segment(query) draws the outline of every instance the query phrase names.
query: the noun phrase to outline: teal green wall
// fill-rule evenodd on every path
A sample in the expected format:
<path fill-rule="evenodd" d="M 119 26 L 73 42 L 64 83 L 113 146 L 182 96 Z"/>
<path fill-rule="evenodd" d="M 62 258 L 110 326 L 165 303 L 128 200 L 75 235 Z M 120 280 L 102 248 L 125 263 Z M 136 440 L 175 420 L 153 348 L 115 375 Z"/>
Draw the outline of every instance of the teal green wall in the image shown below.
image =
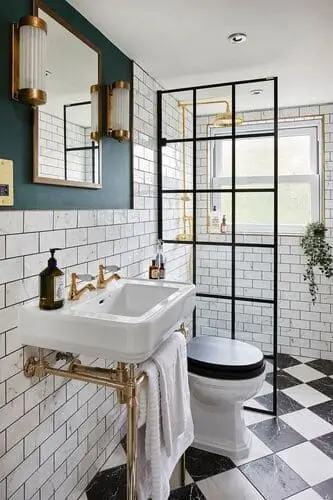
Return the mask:
<path fill-rule="evenodd" d="M 10 159 L 14 161 L 14 194 L 15 202 L 14 209 L 69 209 L 76 208 L 80 209 L 99 208 L 131 208 L 132 198 L 132 161 L 131 146 L 129 142 L 119 143 L 111 138 L 105 137 L 102 141 L 102 178 L 103 188 L 99 190 L 32 184 L 32 113 L 28 106 L 10 100 L 10 64 L 11 46 L 10 29 L 11 23 L 18 21 L 20 17 L 32 13 L 32 0 L 12 0 L 1 2 L 0 15 L 0 158 Z M 43 0 L 50 7 L 101 50 L 102 66 L 102 84 L 109 84 L 116 80 L 122 80 L 131 81 L 133 68 L 132 61 L 127 57 L 82 16 L 64 0 Z"/>

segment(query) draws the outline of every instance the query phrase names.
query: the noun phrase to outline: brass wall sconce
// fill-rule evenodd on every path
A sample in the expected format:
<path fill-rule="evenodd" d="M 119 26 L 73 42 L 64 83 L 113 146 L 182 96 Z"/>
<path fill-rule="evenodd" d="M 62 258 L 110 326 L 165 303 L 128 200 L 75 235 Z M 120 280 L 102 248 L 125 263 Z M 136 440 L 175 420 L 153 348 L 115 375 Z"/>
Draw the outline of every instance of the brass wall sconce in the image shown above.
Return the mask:
<path fill-rule="evenodd" d="M 107 135 L 112 137 L 121 142 L 130 139 L 130 83 L 121 80 L 113 82 L 113 84 L 107 86 Z"/>
<path fill-rule="evenodd" d="M 98 142 L 100 138 L 100 112 L 99 114 L 100 106 L 100 98 L 99 94 L 100 90 L 100 86 L 97 84 L 95 84 L 90 87 L 91 103 L 91 131 L 90 136 L 92 141 Z"/>
<path fill-rule="evenodd" d="M 11 93 L 12 99 L 35 107 L 47 103 L 47 96 L 45 83 L 46 69 L 46 53 L 47 23 L 42 19 L 36 16 L 29 16 L 21 17 L 18 23 L 12 24 L 12 74 Z"/>

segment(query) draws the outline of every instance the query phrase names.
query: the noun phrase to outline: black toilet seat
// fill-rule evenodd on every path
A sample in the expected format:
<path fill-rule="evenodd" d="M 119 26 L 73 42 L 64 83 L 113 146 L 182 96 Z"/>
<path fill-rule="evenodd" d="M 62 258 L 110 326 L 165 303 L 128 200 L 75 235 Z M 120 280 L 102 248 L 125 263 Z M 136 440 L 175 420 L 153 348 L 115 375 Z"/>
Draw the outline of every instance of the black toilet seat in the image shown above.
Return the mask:
<path fill-rule="evenodd" d="M 262 374 L 265 369 L 265 362 L 263 354 L 258 348 L 249 344 L 239 341 L 221 337 L 216 337 L 203 335 L 192 339 L 187 345 L 188 372 L 207 378 L 234 380 L 241 380 L 254 378 Z"/>

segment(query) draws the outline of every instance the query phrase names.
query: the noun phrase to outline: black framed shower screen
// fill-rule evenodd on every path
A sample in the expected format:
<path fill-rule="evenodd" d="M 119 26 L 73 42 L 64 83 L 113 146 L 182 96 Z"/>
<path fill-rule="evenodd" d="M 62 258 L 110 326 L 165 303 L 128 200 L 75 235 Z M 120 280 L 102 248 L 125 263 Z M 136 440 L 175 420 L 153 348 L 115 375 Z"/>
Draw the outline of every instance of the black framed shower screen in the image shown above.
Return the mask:
<path fill-rule="evenodd" d="M 158 238 L 162 239 L 167 244 L 192 245 L 192 271 L 193 283 L 196 284 L 197 278 L 197 246 L 228 246 L 231 250 L 231 295 L 203 293 L 197 290 L 197 297 L 228 300 L 231 304 L 231 328 L 230 335 L 232 339 L 236 339 L 236 303 L 246 302 L 256 304 L 268 304 L 273 308 L 272 315 L 272 354 L 264 356 L 273 361 L 273 379 L 272 410 L 246 406 L 245 408 L 252 411 L 274 415 L 277 415 L 277 372 L 278 292 L 278 81 L 277 77 L 271 77 L 207 85 L 157 91 L 157 126 L 158 148 L 157 154 L 158 168 Z M 238 139 L 255 137 L 273 137 L 273 188 L 252 188 L 236 187 L 236 143 Z M 236 251 L 238 247 L 259 248 L 271 248 L 273 255 L 273 293 L 270 299 L 236 295 Z M 236 193 L 272 193 L 273 199 L 273 219 L 272 223 L 273 233 L 272 243 L 236 242 L 236 216 L 237 210 Z M 270 81 L 273 85 L 273 114 L 272 131 L 259 133 L 236 134 L 236 89 L 243 85 L 251 84 L 258 84 Z M 203 189 L 197 188 L 197 141 L 215 141 L 217 140 L 231 140 L 231 187 L 216 189 Z M 197 112 L 198 92 L 214 89 L 219 87 L 231 87 L 231 115 L 232 119 L 231 134 L 218 136 L 197 137 Z M 197 240 L 197 201 L 198 194 L 206 194 L 211 196 L 215 193 L 228 193 L 231 198 L 231 241 L 211 241 Z M 191 240 L 163 239 L 163 195 L 184 194 L 184 192 L 192 196 L 193 223 Z M 163 147 L 173 143 L 186 143 L 192 145 L 192 153 L 193 175 L 191 189 L 163 189 Z M 167 138 L 163 136 L 163 111 L 162 100 L 164 95 L 181 94 L 190 94 L 193 119 L 192 125 L 193 129 L 192 137 Z M 196 315 L 194 310 L 193 317 L 193 336 L 196 336 Z"/>

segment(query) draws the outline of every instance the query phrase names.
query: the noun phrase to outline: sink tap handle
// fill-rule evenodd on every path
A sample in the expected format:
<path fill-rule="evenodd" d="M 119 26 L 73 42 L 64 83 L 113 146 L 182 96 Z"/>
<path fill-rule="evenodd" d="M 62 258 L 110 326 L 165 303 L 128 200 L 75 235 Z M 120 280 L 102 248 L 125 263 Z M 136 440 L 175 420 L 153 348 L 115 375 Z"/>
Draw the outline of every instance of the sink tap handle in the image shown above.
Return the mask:
<path fill-rule="evenodd" d="M 94 276 L 90 274 L 76 274 L 76 279 L 80 280 L 81 281 L 91 281 L 95 279 L 95 276 Z"/>

